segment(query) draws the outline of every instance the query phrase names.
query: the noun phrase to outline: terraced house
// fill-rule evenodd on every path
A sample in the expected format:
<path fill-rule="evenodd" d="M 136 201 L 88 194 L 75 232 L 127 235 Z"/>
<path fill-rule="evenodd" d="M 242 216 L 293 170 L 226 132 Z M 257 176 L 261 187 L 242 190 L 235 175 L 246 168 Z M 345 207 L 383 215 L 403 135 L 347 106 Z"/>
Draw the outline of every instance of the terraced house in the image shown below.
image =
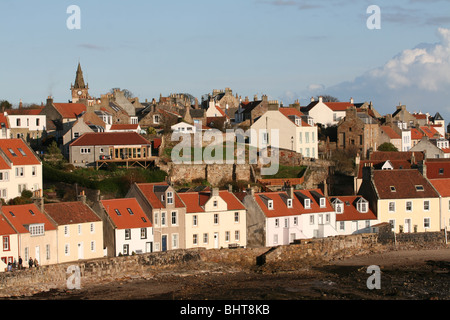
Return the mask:
<path fill-rule="evenodd" d="M 439 195 L 428 179 L 423 176 L 417 169 L 374 170 L 370 166 L 363 169 L 363 181 L 359 190 L 358 194 L 362 196 L 369 201 L 372 210 L 377 216 L 379 222 L 389 222 L 396 233 L 403 232 L 407 233 L 414 232 L 440 231 L 440 210 Z"/>
<path fill-rule="evenodd" d="M 248 246 L 268 246 L 287 245 L 299 239 L 318 238 L 337 235 L 335 228 L 336 222 L 336 213 L 328 199 L 323 194 L 319 189 L 309 190 L 295 190 L 291 187 L 285 191 L 275 192 L 256 193 L 252 190 L 246 197 L 245 195 L 243 202 L 248 211 L 247 218 L 247 226 Z"/>
<path fill-rule="evenodd" d="M 201 247 L 209 249 L 215 249 L 233 247 L 245 247 L 247 243 L 246 230 L 246 210 L 242 203 L 238 200 L 234 194 L 228 191 L 220 191 L 216 187 L 211 191 L 177 193 L 186 206 L 185 230 L 186 248 L 196 248 Z"/>

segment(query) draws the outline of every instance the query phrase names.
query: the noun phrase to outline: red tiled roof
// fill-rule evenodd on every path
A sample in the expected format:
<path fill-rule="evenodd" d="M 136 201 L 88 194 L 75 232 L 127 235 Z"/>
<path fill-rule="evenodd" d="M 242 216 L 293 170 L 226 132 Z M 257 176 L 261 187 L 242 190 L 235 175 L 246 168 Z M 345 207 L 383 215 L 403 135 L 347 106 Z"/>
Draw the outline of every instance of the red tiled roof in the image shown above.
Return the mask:
<path fill-rule="evenodd" d="M 430 138 L 434 138 L 437 135 L 439 138 L 441 135 L 436 129 L 432 127 L 422 126 L 420 128 L 425 135 Z"/>
<path fill-rule="evenodd" d="M 258 183 L 260 183 L 264 185 L 269 185 L 282 186 L 286 183 L 288 183 L 292 186 L 293 185 L 302 184 L 304 181 L 304 177 L 300 177 L 302 178 L 289 178 L 269 179 L 258 179 Z"/>
<path fill-rule="evenodd" d="M 35 154 L 35 152 L 29 148 L 27 144 L 21 139 L 0 139 L 0 148 L 5 154 L 8 158 L 13 164 L 14 166 L 35 165 L 40 165 L 41 163 Z M 9 149 L 10 149 L 14 152 L 15 156 L 11 153 Z M 21 154 L 23 153 L 19 151 L 22 150 L 25 155 Z"/>
<path fill-rule="evenodd" d="M 297 109 L 296 108 L 288 107 L 283 107 L 278 109 L 283 115 L 287 117 L 292 116 L 296 116 L 301 119 L 303 118 L 301 118 L 304 114 Z M 302 120 L 302 126 L 310 126 L 309 124 Z"/>
<path fill-rule="evenodd" d="M 144 228 L 152 226 L 151 222 L 142 209 L 135 198 L 130 198 L 128 199 L 124 199 L 102 200 L 101 202 L 106 211 L 118 229 Z M 130 209 L 133 214 L 130 213 L 128 209 Z M 120 215 L 116 212 L 118 211 Z"/>
<path fill-rule="evenodd" d="M 376 220 L 377 218 L 376 216 L 370 208 L 368 202 L 368 211 L 365 213 L 359 212 L 357 209 L 357 201 L 362 197 L 357 195 L 355 196 L 343 196 L 331 197 L 336 198 L 340 200 L 344 203 L 343 209 L 343 213 L 336 213 L 336 221 L 345 221 L 366 220 Z"/>
<path fill-rule="evenodd" d="M 256 193 L 255 196 L 256 201 L 265 215 L 268 217 L 277 217 L 294 215 L 298 215 L 308 213 L 330 212 L 334 210 L 331 205 L 329 201 L 323 194 L 319 188 L 314 190 L 296 190 L 294 193 L 294 197 L 292 202 L 292 208 L 288 208 L 282 197 L 288 197 L 286 192 L 274 192 Z M 316 192 L 322 197 L 326 198 L 326 205 L 324 208 L 320 208 L 320 205 L 316 201 L 314 197 L 310 192 Z M 301 194 L 309 198 L 311 204 L 310 209 L 305 209 L 302 203 L 299 199 L 299 195 Z M 267 207 L 263 199 L 265 196 L 273 201 L 273 209 L 271 210 Z"/>
<path fill-rule="evenodd" d="M 115 124 L 111 126 L 110 130 L 137 130 L 139 126 L 138 124 Z"/>
<path fill-rule="evenodd" d="M 31 108 L 17 109 L 13 109 L 7 110 L 8 115 L 40 115 L 40 114 L 43 109 L 43 107 L 39 107 L 41 108 Z"/>
<path fill-rule="evenodd" d="M 74 224 L 90 222 L 96 222 L 102 220 L 86 205 L 79 201 L 77 202 L 67 202 L 48 204 L 45 205 L 44 210 L 57 224 L 62 225 Z"/>
<path fill-rule="evenodd" d="M 387 126 L 381 126 L 382 131 L 387 134 L 390 139 L 399 139 L 401 138 L 399 134 L 394 131 L 391 127 Z"/>
<path fill-rule="evenodd" d="M 153 148 L 157 149 L 158 148 L 160 147 L 162 143 L 162 139 L 160 138 L 155 138 L 153 141 Z"/>
<path fill-rule="evenodd" d="M 168 186 L 168 184 L 164 182 L 160 183 L 140 183 L 136 184 L 136 187 L 140 190 L 143 195 L 148 201 L 153 209 L 160 209 L 165 208 L 165 204 L 162 203 L 160 198 L 155 194 L 154 187 L 157 186 Z M 185 205 L 184 204 L 179 197 L 178 192 L 177 194 L 174 190 L 175 206 L 175 207 L 179 208 L 183 207 L 184 209 Z"/>
<path fill-rule="evenodd" d="M 53 103 L 53 105 L 58 112 L 60 113 L 63 118 L 68 118 L 70 119 L 77 118 L 81 113 L 86 112 L 87 109 L 85 105 L 80 103 Z"/>
<path fill-rule="evenodd" d="M 79 138 L 70 145 L 73 146 L 91 146 L 108 145 L 112 146 L 117 145 L 150 145 L 151 143 L 139 134 L 135 132 L 100 132 L 98 133 L 94 132 L 92 133 L 85 133 Z"/>
<path fill-rule="evenodd" d="M 427 119 L 427 115 L 425 114 L 411 114 L 417 119 Z"/>
<path fill-rule="evenodd" d="M 376 170 L 373 174 L 373 181 L 380 199 L 402 199 L 425 198 L 431 198 L 438 197 L 438 195 L 427 179 L 423 177 L 419 171 L 415 169 L 406 169 L 402 170 Z M 416 186 L 423 186 L 423 191 L 416 190 Z M 396 188 L 392 191 L 391 187 Z"/>
<path fill-rule="evenodd" d="M 450 159 L 428 159 L 425 161 L 426 169 L 426 175 L 428 179 L 435 179 L 450 178 Z"/>
<path fill-rule="evenodd" d="M 381 170 L 383 165 L 388 161 L 392 164 L 394 170 L 395 169 L 411 169 L 411 164 L 409 161 L 405 160 L 361 160 L 360 163 L 358 170 L 358 178 L 362 178 L 363 174 L 362 173 L 364 167 L 367 166 L 371 166 L 376 170 Z"/>
<path fill-rule="evenodd" d="M 421 140 L 423 136 L 423 133 L 422 133 L 418 130 L 415 128 L 411 128 L 411 140 Z"/>
<path fill-rule="evenodd" d="M 348 109 L 349 107 L 354 106 L 354 104 L 350 102 L 324 102 L 331 110 L 336 111 L 344 111 Z"/>
<path fill-rule="evenodd" d="M 5 206 L 1 208 L 4 215 L 19 233 L 27 233 L 29 232 L 25 226 L 32 224 L 44 224 L 45 231 L 56 230 L 56 226 L 43 214 L 35 204 L 25 204 L 27 205 Z M 11 212 L 15 215 L 13 217 L 10 212 Z"/>
<path fill-rule="evenodd" d="M 424 160 L 424 152 L 418 151 L 420 152 L 412 152 L 410 151 L 406 152 L 384 151 L 376 151 L 370 154 L 370 160 L 404 160 L 411 161 L 412 157 L 414 156 L 416 163 Z"/>
<path fill-rule="evenodd" d="M 10 128 L 9 123 L 7 117 L 4 115 L 5 114 L 0 112 L 0 124 L 4 123 L 5 124 L 5 128 L 8 129 Z M 1 126 L 0 128 L 1 130 Z"/>
<path fill-rule="evenodd" d="M 186 212 L 188 213 L 201 212 L 205 212 L 204 206 L 211 196 L 211 191 L 207 192 L 192 192 L 180 193 L 179 196 L 186 206 Z M 228 191 L 219 191 L 219 195 L 227 204 L 227 210 L 245 210 L 244 206 L 233 193 L 231 193 Z"/>
<path fill-rule="evenodd" d="M 0 234 L 2 235 L 6 235 L 17 234 L 15 230 L 11 226 L 3 216 L 0 216 Z"/>
<path fill-rule="evenodd" d="M 430 180 L 431 183 L 442 197 L 450 197 L 450 179 L 448 178 L 446 179 L 436 179 Z"/>

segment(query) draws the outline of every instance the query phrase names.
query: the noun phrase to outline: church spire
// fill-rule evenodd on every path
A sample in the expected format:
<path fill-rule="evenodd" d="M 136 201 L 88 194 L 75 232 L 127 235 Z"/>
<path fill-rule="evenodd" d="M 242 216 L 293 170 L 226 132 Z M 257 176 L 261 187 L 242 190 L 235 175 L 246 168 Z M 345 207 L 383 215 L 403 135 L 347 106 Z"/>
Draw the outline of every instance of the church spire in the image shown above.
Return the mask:
<path fill-rule="evenodd" d="M 77 67 L 76 77 L 74 85 L 75 90 L 76 89 L 83 89 L 87 88 L 84 81 L 83 74 L 80 63 L 78 63 L 78 69 Z"/>

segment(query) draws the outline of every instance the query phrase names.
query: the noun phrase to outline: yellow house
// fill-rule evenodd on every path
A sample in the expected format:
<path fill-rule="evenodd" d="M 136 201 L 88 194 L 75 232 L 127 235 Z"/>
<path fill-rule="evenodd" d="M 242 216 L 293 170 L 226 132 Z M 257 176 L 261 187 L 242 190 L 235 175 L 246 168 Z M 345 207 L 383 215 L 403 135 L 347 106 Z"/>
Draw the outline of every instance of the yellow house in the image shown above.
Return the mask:
<path fill-rule="evenodd" d="M 439 195 L 428 179 L 423 176 L 417 169 L 379 170 L 373 170 L 373 168 L 368 167 L 363 169 L 363 181 L 358 193 L 368 199 L 380 222 L 389 222 L 393 227 L 394 232 L 400 233 L 440 231 L 440 202 Z"/>
<path fill-rule="evenodd" d="M 104 257 L 103 250 L 103 222 L 91 208 L 81 201 L 77 202 L 71 202 L 50 204 L 46 204 L 44 209 L 48 216 L 54 221 L 57 226 L 58 250 L 58 263 L 63 263 L 85 259 L 92 259 Z"/>
<path fill-rule="evenodd" d="M 5 206 L 1 207 L 3 216 L 17 232 L 17 254 L 22 257 L 24 267 L 28 267 L 28 261 L 30 258 L 38 260 L 39 265 L 48 265 L 57 263 L 57 236 L 56 227 L 52 221 L 34 204 L 25 204 L 27 205 Z"/>
<path fill-rule="evenodd" d="M 235 195 L 228 191 L 220 191 L 216 187 L 211 191 L 177 193 L 186 206 L 186 248 L 195 248 L 202 247 L 208 249 L 215 249 L 233 247 L 244 247 L 247 245 L 246 224 L 246 210 L 243 204 L 237 199 Z"/>
<path fill-rule="evenodd" d="M 447 228 L 448 231 L 450 227 L 450 178 L 445 178 L 443 179 L 430 179 L 430 181 L 440 195 L 440 230 Z"/>

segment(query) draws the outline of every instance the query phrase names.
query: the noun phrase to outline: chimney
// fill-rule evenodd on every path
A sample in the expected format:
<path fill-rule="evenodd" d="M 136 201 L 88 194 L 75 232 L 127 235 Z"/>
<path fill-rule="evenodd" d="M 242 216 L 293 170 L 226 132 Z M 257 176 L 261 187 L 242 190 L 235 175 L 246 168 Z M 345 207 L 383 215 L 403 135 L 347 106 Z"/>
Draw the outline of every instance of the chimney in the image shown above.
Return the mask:
<path fill-rule="evenodd" d="M 38 208 L 41 212 L 44 212 L 44 198 L 42 196 L 42 190 L 39 190 L 34 192 L 33 202 Z"/>
<path fill-rule="evenodd" d="M 314 97 L 311 97 L 310 102 L 314 102 L 315 101 Z"/>
<path fill-rule="evenodd" d="M 214 196 L 219 196 L 219 188 L 213 188 L 212 191 L 211 195 Z"/>
<path fill-rule="evenodd" d="M 294 198 L 294 188 L 295 187 L 291 186 L 287 188 L 286 191 L 289 198 L 292 199 Z"/>
<path fill-rule="evenodd" d="M 319 102 L 323 102 L 323 97 L 321 96 L 319 96 Z"/>
<path fill-rule="evenodd" d="M 52 105 L 53 103 L 53 98 L 50 96 L 48 96 L 47 101 L 47 105 Z"/>
<path fill-rule="evenodd" d="M 23 103 L 21 98 L 19 104 L 19 109 L 22 109 L 23 107 Z"/>
<path fill-rule="evenodd" d="M 83 191 L 81 191 L 80 195 L 78 195 L 77 199 L 84 204 L 86 204 L 86 197 L 84 189 Z"/>
<path fill-rule="evenodd" d="M 233 188 L 231 184 L 229 184 L 228 186 L 228 190 L 231 194 L 233 192 Z"/>
<path fill-rule="evenodd" d="M 351 102 L 349 103 L 354 104 L 354 100 L 351 96 L 350 101 Z"/>

